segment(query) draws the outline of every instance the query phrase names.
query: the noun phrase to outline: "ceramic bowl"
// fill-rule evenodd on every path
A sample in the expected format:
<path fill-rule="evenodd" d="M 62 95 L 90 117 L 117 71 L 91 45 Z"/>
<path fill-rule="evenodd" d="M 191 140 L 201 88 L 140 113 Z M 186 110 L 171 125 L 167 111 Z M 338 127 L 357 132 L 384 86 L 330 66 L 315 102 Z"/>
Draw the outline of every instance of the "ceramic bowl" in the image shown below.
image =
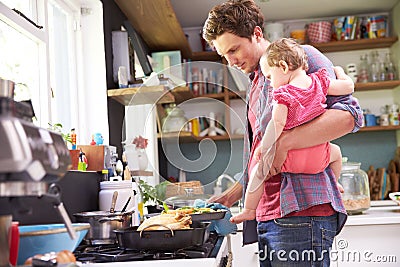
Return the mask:
<path fill-rule="evenodd" d="M 64 224 L 51 224 L 35 225 L 19 226 L 20 239 L 19 243 L 18 257 L 17 264 L 22 266 L 28 258 L 38 254 L 43 254 L 51 252 L 58 252 L 64 250 L 74 251 L 80 243 L 90 228 L 90 224 L 86 223 L 73 223 L 72 225 L 76 232 L 77 236 L 76 240 L 71 239 Z"/>

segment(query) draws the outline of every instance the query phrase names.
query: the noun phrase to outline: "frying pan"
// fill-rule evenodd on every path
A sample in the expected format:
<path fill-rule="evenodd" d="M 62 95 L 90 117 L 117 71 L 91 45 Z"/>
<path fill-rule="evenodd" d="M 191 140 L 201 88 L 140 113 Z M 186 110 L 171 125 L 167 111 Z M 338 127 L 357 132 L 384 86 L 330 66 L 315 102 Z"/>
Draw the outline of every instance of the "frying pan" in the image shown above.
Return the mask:
<path fill-rule="evenodd" d="M 191 226 L 191 229 L 185 229 L 175 230 L 169 229 L 166 225 L 166 230 L 149 230 L 137 231 L 138 226 L 114 230 L 120 248 L 142 250 L 159 250 L 164 251 L 180 249 L 188 247 L 201 245 L 208 239 L 210 222 L 202 222 L 194 221 Z"/>

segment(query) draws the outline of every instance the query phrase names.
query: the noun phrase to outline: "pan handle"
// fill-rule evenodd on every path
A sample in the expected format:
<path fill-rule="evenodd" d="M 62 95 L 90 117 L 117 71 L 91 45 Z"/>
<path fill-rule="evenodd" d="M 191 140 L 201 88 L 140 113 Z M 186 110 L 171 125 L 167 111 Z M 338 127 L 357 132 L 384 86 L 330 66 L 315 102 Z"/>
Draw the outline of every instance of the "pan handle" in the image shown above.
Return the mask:
<path fill-rule="evenodd" d="M 111 217 L 102 217 L 104 218 L 100 218 L 98 221 L 99 223 L 103 223 L 113 221 L 123 222 L 124 220 L 123 218 Z"/>
<path fill-rule="evenodd" d="M 159 226 L 164 227 L 170 230 L 172 236 L 174 236 L 174 233 L 170 226 L 161 224 L 153 224 L 146 226 L 146 227 L 140 231 L 140 238 L 142 238 L 142 234 L 144 230 L 145 232 L 145 229 L 146 229 L 153 226 Z"/>

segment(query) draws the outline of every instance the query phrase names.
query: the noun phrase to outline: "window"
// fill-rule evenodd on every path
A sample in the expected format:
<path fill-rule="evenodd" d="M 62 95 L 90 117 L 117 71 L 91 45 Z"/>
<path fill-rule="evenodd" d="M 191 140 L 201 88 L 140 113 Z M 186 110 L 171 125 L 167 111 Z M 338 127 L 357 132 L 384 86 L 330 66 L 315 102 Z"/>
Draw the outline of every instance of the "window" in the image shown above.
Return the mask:
<path fill-rule="evenodd" d="M 73 128 L 77 128 L 78 138 L 78 144 L 89 144 L 93 133 L 100 132 L 104 138 L 104 143 L 108 144 L 108 125 L 104 46 L 103 21 L 103 8 L 100 0 L 0 0 L 0 78 L 12 80 L 17 83 L 15 95 L 15 100 L 26 100 L 31 99 L 37 119 L 36 124 L 47 129 L 49 123 L 62 123 L 64 133 Z"/>

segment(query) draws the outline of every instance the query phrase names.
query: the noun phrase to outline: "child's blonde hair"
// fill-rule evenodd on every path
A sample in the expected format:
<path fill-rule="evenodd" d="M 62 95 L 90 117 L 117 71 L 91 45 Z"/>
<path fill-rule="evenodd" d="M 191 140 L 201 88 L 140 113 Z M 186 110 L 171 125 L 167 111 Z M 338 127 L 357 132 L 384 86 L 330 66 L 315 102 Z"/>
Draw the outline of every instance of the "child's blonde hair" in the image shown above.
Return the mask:
<path fill-rule="evenodd" d="M 307 56 L 304 50 L 294 39 L 286 38 L 282 38 L 278 40 L 271 43 L 266 50 L 265 54 L 262 56 L 266 57 L 268 65 L 272 67 L 273 66 L 279 67 L 279 61 L 285 61 L 288 65 L 291 71 L 302 67 L 303 71 L 308 69 Z"/>

